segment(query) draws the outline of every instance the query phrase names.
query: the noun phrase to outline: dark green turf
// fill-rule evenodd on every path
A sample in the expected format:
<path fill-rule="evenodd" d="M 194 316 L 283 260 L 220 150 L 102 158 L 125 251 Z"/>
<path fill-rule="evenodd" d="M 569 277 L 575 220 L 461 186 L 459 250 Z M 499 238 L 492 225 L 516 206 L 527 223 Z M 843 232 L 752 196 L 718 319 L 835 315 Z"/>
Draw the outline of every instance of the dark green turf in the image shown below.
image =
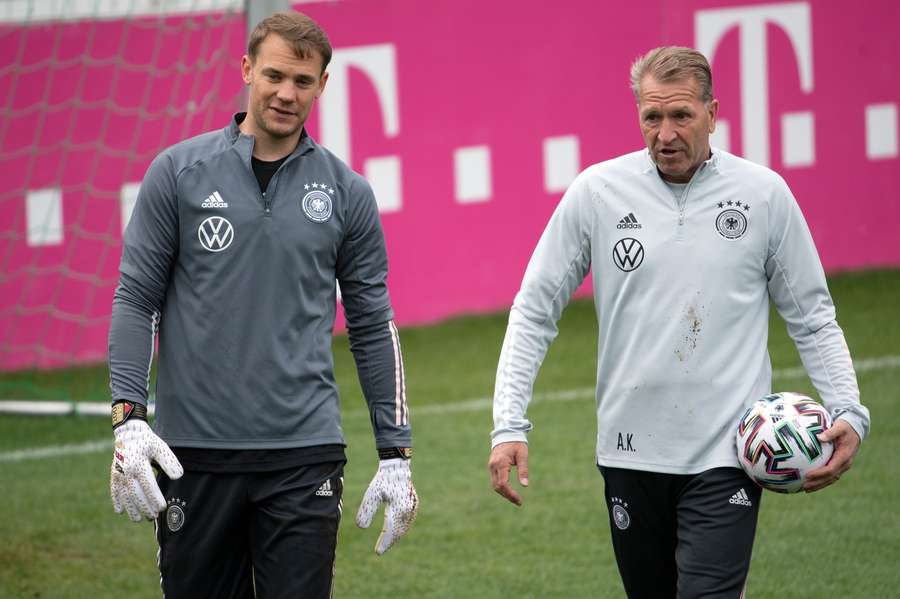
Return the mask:
<path fill-rule="evenodd" d="M 528 413 L 537 426 L 531 436 L 530 484 L 523 508 L 515 508 L 491 492 L 486 469 L 491 421 L 489 408 L 454 413 L 416 412 L 416 408 L 490 396 L 506 318 L 504 314 L 453 319 L 449 323 L 401 331 L 415 434 L 414 473 L 422 507 L 413 531 L 383 558 L 372 553 L 378 530 L 360 531 L 352 520 L 375 463 L 368 421 L 345 338 L 335 339 L 337 374 L 342 389 L 349 460 L 337 568 L 337 598 L 396 598 L 623 597 L 610 544 L 600 476 L 593 464 L 595 417 L 592 399 L 536 402 Z M 785 496 L 765 493 L 749 583 L 749 598 L 894 597 L 900 587 L 900 518 L 894 508 L 900 492 L 900 408 L 900 369 L 888 367 L 859 373 L 862 397 L 873 413 L 873 430 L 853 468 L 837 485 L 817 494 Z M 105 452 L 0 464 L 0 487 L 4 501 L 0 518 L 0 598 L 38 598 L 141 599 L 160 596 L 151 524 L 135 525 L 112 512 L 107 495 L 109 454 Z M 900 271 L 885 271 L 834 276 L 829 281 L 849 344 L 856 359 L 900 355 Z M 590 301 L 570 304 L 536 385 L 539 392 L 592 386 L 596 359 L 596 323 Z M 0 451 L 112 438 L 103 418 L 0 416 Z M 106 400 L 106 373 L 103 367 L 56 372 L 0 375 L 0 392 L 39 398 Z M 770 344 L 775 369 L 796 368 L 800 362 L 781 322 L 774 315 Z M 806 379 L 779 379 L 777 389 L 813 392 Z"/>

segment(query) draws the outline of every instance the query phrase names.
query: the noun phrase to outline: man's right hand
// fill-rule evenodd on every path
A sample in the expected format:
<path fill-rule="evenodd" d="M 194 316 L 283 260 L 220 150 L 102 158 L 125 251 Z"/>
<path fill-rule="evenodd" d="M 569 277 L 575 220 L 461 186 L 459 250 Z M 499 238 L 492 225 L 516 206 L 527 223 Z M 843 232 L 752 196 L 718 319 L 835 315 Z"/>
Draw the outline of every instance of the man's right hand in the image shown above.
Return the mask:
<path fill-rule="evenodd" d="M 516 466 L 519 484 L 524 487 L 528 487 L 528 444 L 523 442 L 506 442 L 499 444 L 492 449 L 488 464 L 493 489 L 508 500 L 518 506 L 522 506 L 522 498 L 510 485 L 510 472 L 512 467 Z"/>
<path fill-rule="evenodd" d="M 156 462 L 169 478 L 178 480 L 183 474 L 183 468 L 167 444 L 151 430 L 146 421 L 133 419 L 114 429 L 115 439 L 114 457 L 111 468 L 111 481 L 110 486 L 112 503 L 116 513 L 126 512 L 132 521 L 139 522 L 142 518 L 155 519 L 166 507 L 166 502 L 156 482 L 150 462 Z"/>

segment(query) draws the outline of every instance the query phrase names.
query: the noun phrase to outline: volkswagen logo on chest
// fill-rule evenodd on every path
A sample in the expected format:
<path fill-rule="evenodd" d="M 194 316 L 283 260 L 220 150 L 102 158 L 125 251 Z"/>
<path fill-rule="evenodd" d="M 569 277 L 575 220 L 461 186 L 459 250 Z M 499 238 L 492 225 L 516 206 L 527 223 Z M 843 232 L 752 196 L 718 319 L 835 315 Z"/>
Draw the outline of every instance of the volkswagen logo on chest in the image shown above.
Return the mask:
<path fill-rule="evenodd" d="M 234 230 L 230 222 L 222 216 L 211 216 L 202 221 L 198 229 L 198 238 L 203 248 L 211 252 L 219 252 L 228 248 L 234 240 Z"/>
<path fill-rule="evenodd" d="M 616 243 L 613 249 L 613 259 L 616 266 L 621 270 L 625 272 L 629 272 L 638 268 L 641 264 L 644 258 L 644 249 L 640 242 L 633 238 L 623 238 Z"/>

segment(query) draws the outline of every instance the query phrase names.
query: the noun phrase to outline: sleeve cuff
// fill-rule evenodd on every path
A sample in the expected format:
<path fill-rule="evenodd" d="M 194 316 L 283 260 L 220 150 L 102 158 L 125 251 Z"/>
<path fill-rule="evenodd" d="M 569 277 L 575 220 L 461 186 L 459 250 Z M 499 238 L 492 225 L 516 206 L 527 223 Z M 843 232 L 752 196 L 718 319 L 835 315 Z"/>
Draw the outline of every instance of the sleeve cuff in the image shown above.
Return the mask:
<path fill-rule="evenodd" d="M 517 431 L 502 431 L 498 432 L 492 433 L 492 442 L 491 449 L 502 443 L 511 442 L 522 442 L 527 444 L 527 435 L 525 432 Z"/>
<path fill-rule="evenodd" d="M 861 442 L 866 439 L 868 432 L 868 426 L 866 426 L 866 422 L 859 416 L 851 412 L 845 412 L 835 419 L 837 420 L 845 420 L 857 434 L 859 437 Z"/>
<path fill-rule="evenodd" d="M 393 448 L 396 447 L 404 447 L 408 448 L 413 446 L 411 434 L 403 434 L 391 436 L 378 436 L 375 440 L 375 446 L 376 450 Z"/>

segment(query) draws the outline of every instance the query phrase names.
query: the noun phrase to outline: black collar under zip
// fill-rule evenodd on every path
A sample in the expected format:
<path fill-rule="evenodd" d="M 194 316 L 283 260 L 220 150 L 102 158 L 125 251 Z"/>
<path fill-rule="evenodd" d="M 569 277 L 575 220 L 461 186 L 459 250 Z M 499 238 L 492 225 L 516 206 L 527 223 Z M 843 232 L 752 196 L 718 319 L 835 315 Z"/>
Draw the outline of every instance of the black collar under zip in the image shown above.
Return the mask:
<path fill-rule="evenodd" d="M 246 116 L 245 112 L 235 114 L 229 125 L 225 129 L 225 133 L 232 142 L 234 149 L 238 152 L 249 171 L 253 172 L 251 160 L 253 155 L 253 150 L 255 146 L 255 136 L 243 134 L 238 127 L 243 121 Z M 309 136 L 304 127 L 301 132 L 301 135 L 296 148 L 289 154 L 287 159 L 284 164 L 288 163 L 295 157 L 314 151 L 317 147 L 315 141 Z"/>
<path fill-rule="evenodd" d="M 232 142 L 232 150 L 238 153 L 247 170 L 259 184 L 259 180 L 253 167 L 253 151 L 256 140 L 254 136 L 243 134 L 238 127 L 246 117 L 246 112 L 235 113 L 229 125 L 225 128 L 224 132 Z M 275 189 L 275 181 L 280 170 L 298 157 L 314 151 L 318 146 L 303 128 L 296 148 L 285 158 L 281 164 L 271 176 L 260 196 L 266 216 L 271 216 L 271 207 Z"/>

